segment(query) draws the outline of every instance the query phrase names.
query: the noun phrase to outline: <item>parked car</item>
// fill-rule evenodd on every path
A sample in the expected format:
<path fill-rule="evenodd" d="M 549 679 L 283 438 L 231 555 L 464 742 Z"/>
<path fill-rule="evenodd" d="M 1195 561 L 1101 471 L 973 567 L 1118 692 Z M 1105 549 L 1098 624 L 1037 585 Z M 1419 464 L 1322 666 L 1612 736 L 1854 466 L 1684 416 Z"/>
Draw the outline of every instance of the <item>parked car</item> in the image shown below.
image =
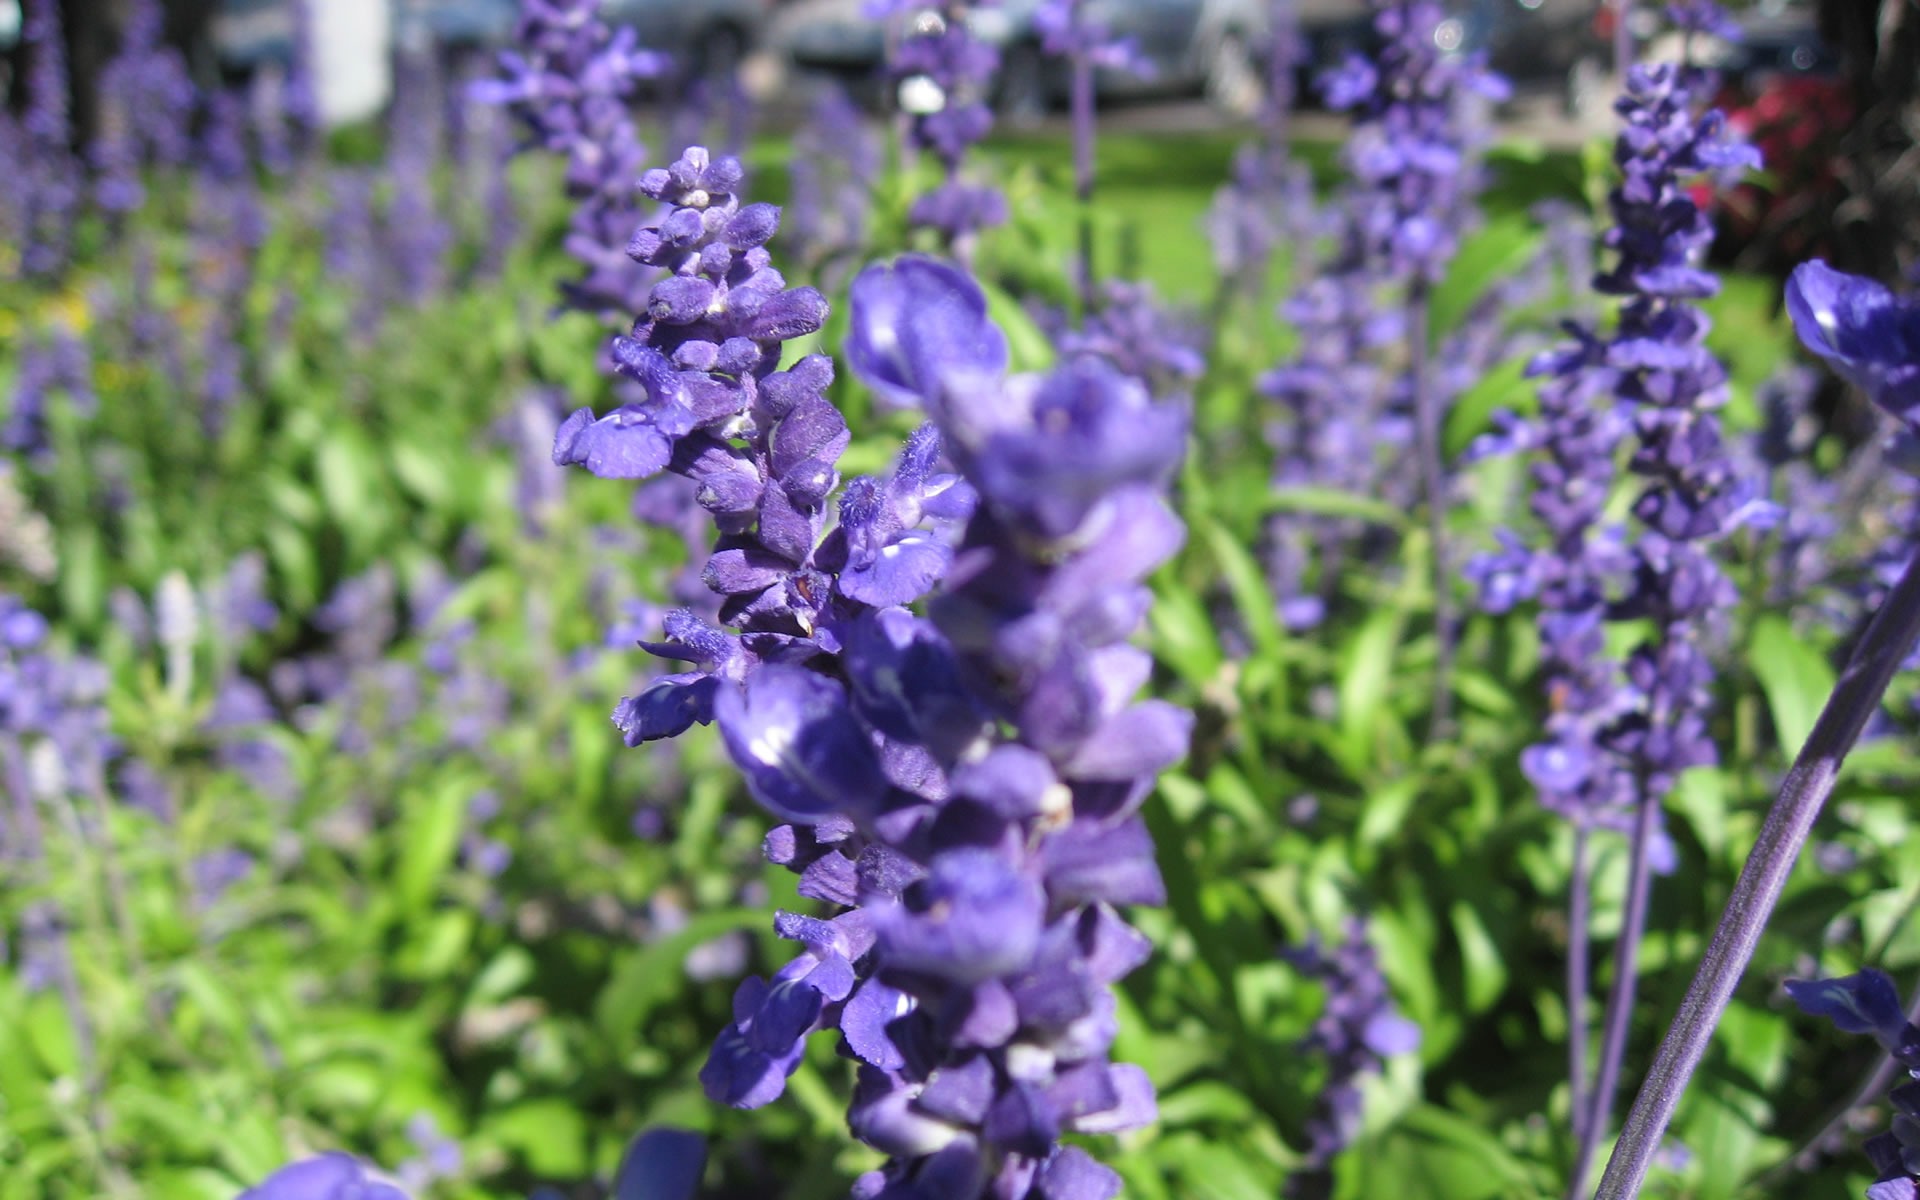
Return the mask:
<path fill-rule="evenodd" d="M 1765 175 L 1744 180 L 1719 194 L 1716 254 L 1747 269 L 1783 273 L 1798 261 L 1834 254 L 1834 221 L 1848 195 L 1843 143 L 1855 119 L 1854 95 L 1841 70 L 1840 56 L 1822 41 L 1811 10 L 1791 10 L 1742 17 L 1740 39 L 1716 45 L 1712 63 L 1720 84 L 1711 104 L 1726 114 L 1729 127 L 1762 154 Z"/>
<path fill-rule="evenodd" d="M 1263 75 L 1256 48 L 1266 40 L 1266 0 L 1090 0 L 1091 13 L 1118 36 L 1131 38 L 1153 72 L 1144 76 L 1116 71 L 1099 71 L 1095 85 L 1102 96 L 1148 93 L 1200 92 L 1224 108 L 1247 112 L 1258 102 Z M 974 10 L 969 19 L 973 34 L 1000 49 L 1001 65 L 994 86 L 995 105 L 1006 113 L 1029 116 L 1064 98 L 1068 82 L 1061 64 L 1045 56 L 1034 19 L 1041 0 L 1005 0 L 997 7 Z M 885 32 L 881 24 L 861 14 L 861 0 L 803 0 L 788 7 L 780 19 L 780 42 L 789 59 L 799 68 L 848 75 L 873 75 L 884 61 Z"/>
<path fill-rule="evenodd" d="M 1601 6 L 1594 0 L 1469 0 L 1435 32 L 1442 49 L 1485 52 L 1489 65 L 1520 89 L 1548 88 L 1558 92 L 1564 108 L 1575 116 L 1585 112 L 1611 92 L 1607 85 L 1611 52 L 1610 42 L 1601 33 Z"/>
<path fill-rule="evenodd" d="M 453 55 L 496 47 L 509 40 L 519 15 L 519 0 L 396 0 L 393 12 L 396 45 L 434 45 Z"/>
<path fill-rule="evenodd" d="M 392 0 L 392 35 L 396 46 L 434 45 L 451 58 L 487 51 L 508 41 L 519 15 L 519 0 Z M 242 76 L 269 64 L 283 64 L 292 59 L 295 15 L 291 0 L 219 0 L 212 27 L 213 53 L 223 73 Z"/>
<path fill-rule="evenodd" d="M 642 46 L 671 55 L 679 76 L 714 76 L 728 74 L 760 43 L 773 0 L 603 0 L 602 17 L 611 24 L 633 27 Z"/>

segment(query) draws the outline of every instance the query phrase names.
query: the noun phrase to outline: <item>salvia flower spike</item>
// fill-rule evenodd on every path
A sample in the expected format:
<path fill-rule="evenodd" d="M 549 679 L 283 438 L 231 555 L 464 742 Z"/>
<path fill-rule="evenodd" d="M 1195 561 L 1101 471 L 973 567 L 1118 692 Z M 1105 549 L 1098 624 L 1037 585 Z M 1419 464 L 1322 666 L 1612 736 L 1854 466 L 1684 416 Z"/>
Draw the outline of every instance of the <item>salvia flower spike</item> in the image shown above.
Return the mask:
<path fill-rule="evenodd" d="M 1178 547 L 1183 531 L 1162 493 L 1184 450 L 1186 412 L 1096 357 L 1078 357 L 1046 377 L 1007 377 L 1007 345 L 972 278 L 947 263 L 913 256 L 867 270 L 854 284 L 850 360 L 869 387 L 932 418 L 908 439 L 889 474 L 841 483 L 835 464 L 850 434 L 824 393 L 833 369 L 820 355 L 775 372 L 781 342 L 820 329 L 826 304 L 809 289 L 786 291 L 766 255 L 779 210 L 738 203 L 739 164 L 694 149 L 641 185 L 672 210 L 634 237 L 633 255 L 668 272 L 614 357 L 647 397 L 602 419 L 583 409 L 560 429 L 555 459 L 621 478 L 667 470 L 690 477 L 721 534 L 702 577 L 722 599 L 715 624 L 679 609 L 647 650 L 686 665 L 621 703 L 614 719 L 632 745 L 714 722 L 753 799 L 783 821 L 765 840 L 766 857 L 800 874 L 800 893 L 841 909 L 833 918 L 777 913 L 774 928 L 801 952 L 770 979 L 746 979 L 700 1078 L 713 1099 L 752 1108 L 779 1097 L 812 1032 L 834 1029 L 860 1069 L 848 1116 L 853 1134 L 890 1158 L 856 1184 L 856 1196 L 1107 1200 L 1120 1180 L 1061 1135 L 1120 1131 L 1154 1119 L 1153 1089 L 1141 1070 L 1108 1059 L 1116 1029 L 1111 985 L 1144 960 L 1150 947 L 1116 909 L 1165 900 L 1140 808 L 1159 771 L 1185 753 L 1190 715 L 1136 695 L 1150 660 L 1129 643 L 1151 603 L 1143 578 Z"/>
<path fill-rule="evenodd" d="M 1598 1200 L 1623 1200 L 1636 1194 L 1687 1084 L 1702 1058 L 1818 815 L 1832 791 L 1846 758 L 1920 634 L 1920 550 L 1919 546 L 1874 615 L 1782 785 L 1675 1018 L 1645 1078 L 1599 1186 Z M 1897 298 L 1872 281 L 1842 274 L 1817 261 L 1798 268 L 1787 285 L 1788 307 L 1803 343 L 1865 389 L 1870 397 L 1913 432 L 1915 415 L 1903 386 L 1920 367 L 1920 343 L 1912 340 L 1914 302 Z M 1846 1012 L 1845 1020 L 1883 1035 L 1889 1021 L 1885 995 L 1857 977 L 1849 989 L 1812 985 L 1803 994 L 1823 1016 Z"/>

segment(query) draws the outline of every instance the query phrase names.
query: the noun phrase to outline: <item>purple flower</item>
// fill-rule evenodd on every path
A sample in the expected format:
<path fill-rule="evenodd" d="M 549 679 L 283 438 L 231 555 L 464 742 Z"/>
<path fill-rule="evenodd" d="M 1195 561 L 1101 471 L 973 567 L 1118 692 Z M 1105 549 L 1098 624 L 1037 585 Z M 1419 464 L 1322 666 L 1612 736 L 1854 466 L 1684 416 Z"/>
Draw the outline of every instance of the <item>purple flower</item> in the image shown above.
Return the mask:
<path fill-rule="evenodd" d="M 810 290 L 787 291 L 765 248 L 780 218 L 772 206 L 738 204 L 739 164 L 694 150 L 641 185 L 672 209 L 633 238 L 634 256 L 666 271 L 614 358 L 638 394 L 606 418 L 580 412 L 559 431 L 556 459 L 684 475 L 720 533 L 700 578 L 721 600 L 712 622 L 678 609 L 648 652 L 688 664 L 621 703 L 615 719 L 631 744 L 713 720 L 756 802 L 790 824 L 768 835 L 766 856 L 800 874 L 800 893 L 843 908 L 832 920 L 778 914 L 775 929 L 803 949 L 773 977 L 744 980 L 700 1077 L 714 1099 L 748 1108 L 777 1098 L 814 1032 L 833 1029 L 863 1066 L 848 1118 L 857 1136 L 894 1157 L 860 1192 L 994 1182 L 1005 1196 L 1112 1195 L 1113 1177 L 1057 1144 L 1063 1132 L 1111 1132 L 1153 1119 L 1145 1076 L 1108 1061 L 1115 1021 L 1110 985 L 1143 960 L 1148 948 L 1114 908 L 1165 899 L 1139 808 L 1157 772 L 1184 753 L 1191 716 L 1166 704 L 1134 701 L 1151 661 L 1127 643 L 1152 600 L 1143 579 L 1177 547 L 1183 531 L 1159 495 L 1181 452 L 1186 415 L 1098 358 L 1084 357 L 1046 378 L 1005 378 L 1006 340 L 985 318 L 985 298 L 966 275 L 923 259 L 877 269 L 854 284 L 853 359 L 871 387 L 924 405 L 934 422 L 910 436 L 889 473 L 841 483 L 835 464 L 851 435 L 825 395 L 832 363 L 817 355 L 777 372 L 780 342 L 822 327 L 826 303 Z"/>
<path fill-rule="evenodd" d="M 1396 1011 L 1362 920 L 1351 919 L 1342 942 L 1329 952 L 1315 939 L 1302 948 L 1285 953 L 1284 957 L 1309 977 L 1322 980 L 1326 990 L 1325 1006 L 1300 1048 L 1327 1059 L 1329 1073 L 1314 1116 L 1307 1124 L 1310 1169 L 1323 1170 L 1357 1135 L 1363 1117 L 1361 1079 L 1381 1071 L 1384 1059 L 1416 1052 L 1421 1041 L 1420 1027 Z"/>
<path fill-rule="evenodd" d="M 1008 364 L 1008 344 L 999 329 L 987 318 L 985 296 L 967 283 L 964 273 L 949 263 L 919 255 L 905 255 L 891 265 L 872 266 L 855 278 L 849 298 L 856 318 L 845 349 L 851 368 L 886 402 L 900 406 L 921 405 L 936 399 L 948 375 L 962 379 L 1003 374 Z"/>
<path fill-rule="evenodd" d="M 1786 291 L 1786 304 L 1802 343 L 1869 396 L 1874 403 L 1912 427 L 1920 416 L 1920 303 L 1900 297 L 1873 280 L 1836 271 L 1820 259 L 1801 264 L 1790 277 Z"/>
<path fill-rule="evenodd" d="M 236 1200 L 409 1200 L 399 1188 L 375 1180 L 359 1160 L 340 1152 L 329 1152 L 282 1168 L 257 1185 L 242 1193 Z"/>
<path fill-rule="evenodd" d="M 522 0 L 522 15 L 515 30 L 512 49 L 500 53 L 501 78 L 473 83 L 468 92 L 478 102 L 506 105 L 528 131 L 530 143 L 567 159 L 567 192 L 577 203 L 564 244 L 584 272 L 562 286 L 567 304 L 607 318 L 637 309 L 647 278 L 621 253 L 641 217 L 634 185 L 646 156 L 627 105 L 640 80 L 662 74 L 668 65 L 664 56 L 640 49 L 630 26 L 612 32 L 598 16 L 600 0 Z"/>
<path fill-rule="evenodd" d="M 992 113 L 985 101 L 987 88 L 999 64 L 996 50 L 971 35 L 967 20 L 972 0 L 944 0 L 918 11 L 896 45 L 887 72 L 896 85 L 900 108 L 909 115 L 907 144 L 932 155 L 944 170 L 943 184 L 916 201 L 909 212 L 909 226 L 936 229 L 949 247 L 964 247 L 978 230 L 1005 221 L 1007 212 L 1003 195 L 995 187 L 965 184 L 959 176 L 968 149 L 986 137 L 992 126 Z"/>
<path fill-rule="evenodd" d="M 1910 1023 L 1892 980 L 1881 971 L 1867 968 L 1849 977 L 1815 981 L 1786 981 L 1786 992 L 1805 1013 L 1831 1019 L 1843 1033 L 1870 1033 L 1909 1075 L 1920 1070 L 1920 1029 Z M 1863 1147 L 1878 1174 L 1876 1184 L 1866 1192 L 1870 1200 L 1915 1196 L 1920 1177 L 1920 1084 L 1909 1082 L 1894 1088 L 1889 1098 L 1895 1114 L 1890 1131 L 1867 1139 Z"/>

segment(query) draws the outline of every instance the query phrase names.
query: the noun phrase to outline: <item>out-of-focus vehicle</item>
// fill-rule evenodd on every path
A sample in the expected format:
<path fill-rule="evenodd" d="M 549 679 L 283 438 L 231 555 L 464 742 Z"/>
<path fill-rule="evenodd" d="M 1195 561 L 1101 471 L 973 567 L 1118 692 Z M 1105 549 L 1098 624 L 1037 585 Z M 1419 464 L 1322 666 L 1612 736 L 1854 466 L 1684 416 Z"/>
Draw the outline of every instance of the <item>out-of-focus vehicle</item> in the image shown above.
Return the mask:
<path fill-rule="evenodd" d="M 1787 8 L 1742 18 L 1740 39 L 1708 47 L 1705 57 L 1720 81 L 1712 104 L 1724 112 L 1734 132 L 1761 152 L 1765 176 L 1741 183 L 1720 196 L 1716 253 L 1750 269 L 1781 271 L 1807 258 L 1829 254 L 1830 219 L 1847 196 L 1840 142 L 1856 117 L 1852 94 L 1842 74 L 1839 56 L 1821 40 L 1811 10 Z"/>
<path fill-rule="evenodd" d="M 456 55 L 469 51 L 489 49 L 503 44 L 510 38 L 519 14 L 519 0 L 395 0 L 393 15 L 396 44 L 404 47 L 431 45 Z"/>
<path fill-rule="evenodd" d="M 1484 52 L 1489 65 L 1520 89 L 1556 89 L 1564 108 L 1575 116 L 1589 111 L 1610 93 L 1607 83 L 1611 45 L 1601 34 L 1601 6 L 1594 0 L 1469 0 L 1435 30 L 1436 42 L 1443 51 Z"/>
<path fill-rule="evenodd" d="M 1266 41 L 1267 7 L 1265 0 L 1090 0 L 1091 18 L 1105 23 L 1116 37 L 1131 38 L 1140 56 L 1152 69 L 1147 75 L 1105 70 L 1097 71 L 1096 90 L 1102 96 L 1203 92 L 1214 104 L 1231 111 L 1249 112 L 1258 103 L 1264 78 L 1257 48 Z M 969 19 L 973 34 L 999 49 L 1001 62 L 992 98 L 1002 113 L 1031 117 L 1064 98 L 1069 84 L 1062 65 L 1045 55 L 1034 19 L 1041 0 L 1003 0 L 997 7 L 974 10 Z M 861 14 L 862 0 L 800 0 L 781 13 L 776 40 L 796 67 L 848 76 L 871 75 L 881 66 L 886 48 L 883 25 Z"/>
<path fill-rule="evenodd" d="M 394 46 L 408 47 L 432 46 L 453 59 L 503 45 L 510 37 L 519 13 L 518 0 L 395 0 L 391 11 Z M 295 15 L 291 0 L 218 0 L 211 35 L 213 53 L 223 73 L 242 76 L 264 66 L 288 63 L 293 53 Z"/>
<path fill-rule="evenodd" d="M 270 64 L 284 64 L 292 59 L 294 40 L 294 11 L 288 0 L 219 0 L 210 28 L 211 50 L 221 69 L 230 74 L 244 74 Z"/>
<path fill-rule="evenodd" d="M 603 0 L 601 15 L 608 23 L 634 28 L 641 46 L 671 55 L 677 76 L 712 77 L 730 74 L 747 54 L 760 44 L 773 0 Z"/>
<path fill-rule="evenodd" d="M 9 51 L 19 43 L 22 33 L 23 16 L 18 0 L 0 0 L 0 51 Z"/>

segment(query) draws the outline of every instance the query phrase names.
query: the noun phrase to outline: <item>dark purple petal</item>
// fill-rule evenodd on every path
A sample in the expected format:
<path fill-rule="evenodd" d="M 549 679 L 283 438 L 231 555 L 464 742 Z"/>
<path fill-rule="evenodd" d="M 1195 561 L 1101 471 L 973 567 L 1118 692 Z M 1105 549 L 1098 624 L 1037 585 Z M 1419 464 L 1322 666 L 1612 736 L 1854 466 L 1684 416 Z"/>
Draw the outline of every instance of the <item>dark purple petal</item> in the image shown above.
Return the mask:
<path fill-rule="evenodd" d="M 1872 1034 L 1890 1049 L 1898 1044 L 1907 1019 L 1896 988 L 1888 975 L 1873 969 L 1867 969 L 1845 978 L 1814 981 L 1787 981 L 1785 985 L 1788 994 L 1802 1010 L 1810 1015 L 1829 1018 L 1842 1032 Z"/>
<path fill-rule="evenodd" d="M 1025 969 L 1038 945 L 1047 899 L 1038 883 L 1010 867 L 991 852 L 961 848 L 938 856 L 922 881 L 910 889 L 905 903 L 875 910 L 874 923 L 883 962 L 890 968 L 973 985 Z"/>
<path fill-rule="evenodd" d="M 1111 1200 L 1120 1195 L 1122 1182 L 1117 1173 L 1099 1163 L 1083 1150 L 1072 1145 L 1059 1149 L 1041 1169 L 1038 1180 L 1039 1191 L 1046 1200 Z"/>
<path fill-rule="evenodd" d="M 695 723 L 708 724 L 714 719 L 714 704 L 720 681 L 712 675 L 696 672 L 667 676 L 657 679 L 636 696 L 623 698 L 611 718 L 628 746 L 637 746 L 644 742 L 677 736 Z"/>
<path fill-rule="evenodd" d="M 852 324 L 846 347 L 848 360 L 856 374 L 887 402 L 903 406 L 921 404 L 933 398 L 944 377 L 951 373 L 997 377 L 1007 369 L 1008 349 L 1004 335 L 987 317 L 985 296 L 970 276 L 952 265 L 922 256 L 907 254 L 891 265 L 871 265 L 855 280 L 850 293 Z"/>
<path fill-rule="evenodd" d="M 1117 905 L 1135 904 L 1164 905 L 1166 891 L 1155 861 L 1152 841 L 1144 825 L 1136 818 L 1103 830 L 1071 828 L 1049 836 L 1040 850 L 1050 895 L 1062 903 L 1101 901 Z"/>
<path fill-rule="evenodd" d="M 843 688 L 831 680 L 797 667 L 774 664 L 763 666 L 743 688 L 721 690 L 714 709 L 726 744 L 756 800 L 783 819 L 806 824 L 838 813 L 871 811 L 887 789 L 872 745 L 848 708 Z"/>
<path fill-rule="evenodd" d="M 557 431 L 552 457 L 556 465 L 581 465 L 599 478 L 643 478 L 657 473 L 666 466 L 673 449 L 670 440 L 651 424 L 643 423 L 625 409 L 596 420 L 591 408 L 581 408 L 570 415 Z"/>
<path fill-rule="evenodd" d="M 691 1131 L 659 1127 L 643 1131 L 627 1148 L 616 1176 L 612 1200 L 695 1200 L 705 1166 L 707 1154 L 705 1137 Z"/>

